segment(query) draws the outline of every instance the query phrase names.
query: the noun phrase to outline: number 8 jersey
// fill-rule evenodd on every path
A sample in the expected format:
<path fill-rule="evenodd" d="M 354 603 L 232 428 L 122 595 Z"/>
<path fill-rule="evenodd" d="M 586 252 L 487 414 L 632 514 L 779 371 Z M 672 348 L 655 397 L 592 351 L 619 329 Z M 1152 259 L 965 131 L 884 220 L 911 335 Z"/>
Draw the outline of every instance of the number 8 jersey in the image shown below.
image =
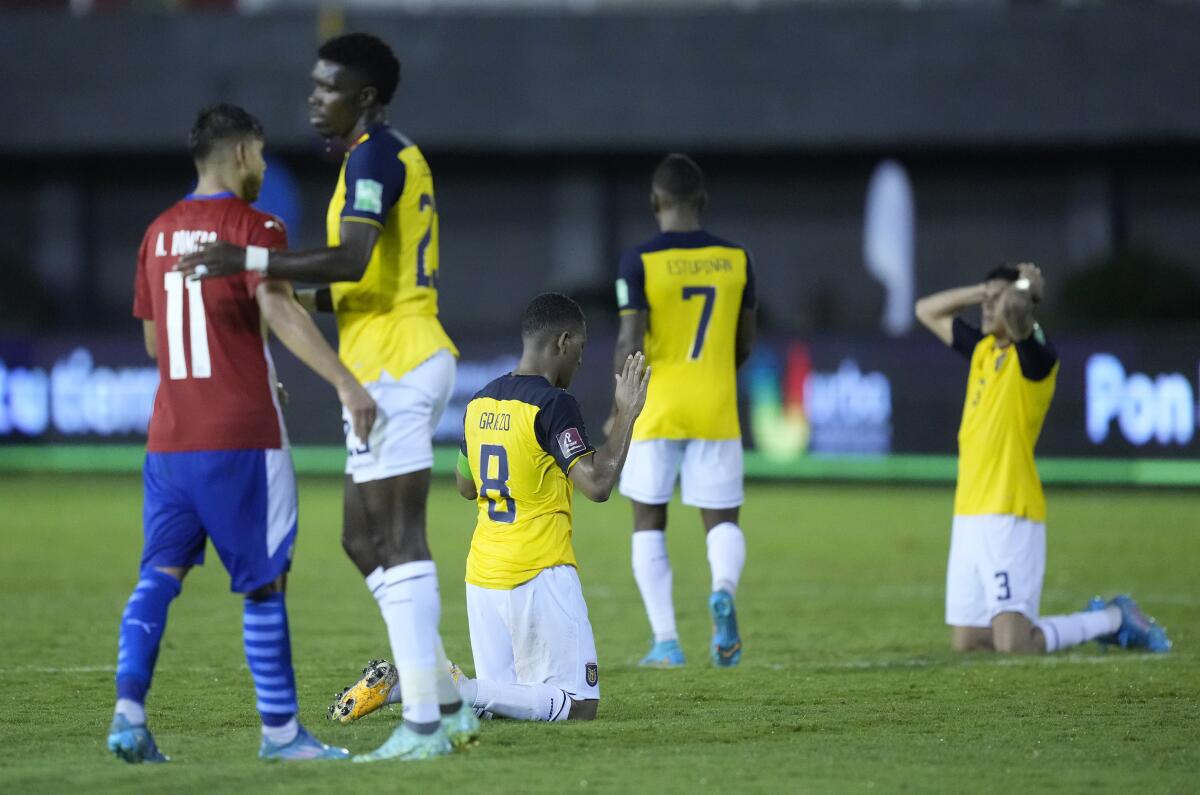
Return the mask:
<path fill-rule="evenodd" d="M 211 280 L 186 280 L 172 269 L 181 256 L 217 239 L 243 246 L 256 245 L 271 249 L 287 248 L 286 232 L 281 222 L 229 193 L 186 197 L 161 214 L 148 228 L 140 248 L 135 283 L 133 316 L 155 323 L 157 361 L 160 378 L 149 427 L 147 449 L 151 452 L 207 451 L 231 449 L 278 449 L 286 445 L 281 413 L 275 399 L 275 378 L 255 293 L 261 277 L 250 272 Z"/>
<path fill-rule="evenodd" d="M 644 351 L 648 365 L 654 368 L 644 410 L 634 426 L 633 440 L 668 439 L 740 440 L 741 436 L 738 413 L 735 350 L 737 330 L 742 309 L 756 306 L 754 274 L 749 252 L 699 229 L 691 232 L 666 232 L 626 253 L 621 260 L 616 288 L 620 313 L 648 311 Z"/>
<path fill-rule="evenodd" d="M 478 518 L 468 558 L 466 582 L 483 588 L 508 590 L 534 578 L 541 570 L 559 565 L 577 566 L 572 544 L 572 506 L 573 484 L 568 476 L 572 466 L 582 457 L 595 451 L 588 439 L 577 401 L 565 390 L 554 387 L 542 376 L 509 374 L 494 380 L 472 398 L 465 411 L 463 443 L 460 450 L 469 466 L 478 494 Z"/>
<path fill-rule="evenodd" d="M 328 246 L 339 246 L 342 221 L 375 225 L 380 231 L 365 272 L 359 281 L 333 283 L 331 290 L 339 333 L 339 357 L 361 382 L 378 381 L 384 371 L 397 380 L 441 349 L 458 352 L 438 320 L 437 287 L 439 262 L 438 219 L 431 172 L 419 148 L 384 122 L 373 124 L 347 153 L 326 216 Z"/>

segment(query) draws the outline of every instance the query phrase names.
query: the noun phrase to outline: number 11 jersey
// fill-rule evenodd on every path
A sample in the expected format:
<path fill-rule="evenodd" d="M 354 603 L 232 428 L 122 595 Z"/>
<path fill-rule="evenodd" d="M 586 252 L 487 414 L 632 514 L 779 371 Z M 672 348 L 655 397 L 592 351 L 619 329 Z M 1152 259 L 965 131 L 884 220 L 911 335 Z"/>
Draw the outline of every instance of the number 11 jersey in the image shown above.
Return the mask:
<path fill-rule="evenodd" d="M 242 246 L 254 245 L 272 249 L 287 248 L 286 230 L 276 217 L 259 211 L 229 192 L 210 196 L 190 195 L 161 214 L 147 229 L 139 253 L 134 294 L 133 316 L 155 322 L 157 362 L 160 378 L 149 427 L 147 449 L 151 452 L 209 451 L 233 449 L 279 449 L 287 444 L 281 413 L 275 397 L 275 377 L 255 293 L 261 277 L 250 273 L 206 280 L 188 280 L 172 269 L 182 255 L 193 252 L 205 243 L 221 240 Z"/>
<path fill-rule="evenodd" d="M 755 282 L 751 260 L 747 250 L 700 230 L 688 232 L 665 232 L 623 255 L 616 287 L 620 313 L 648 311 L 644 353 L 652 371 L 645 407 L 634 427 L 633 440 L 670 439 L 730 440 L 741 438 L 738 412 L 735 351 L 737 331 L 742 309 L 756 307 Z"/>
<path fill-rule="evenodd" d="M 347 153 L 325 217 L 328 246 L 340 246 L 342 222 L 361 223 L 376 227 L 380 232 L 360 281 L 332 283 L 331 291 L 339 332 L 339 357 L 361 382 L 378 381 L 385 372 L 396 381 L 443 348 L 457 357 L 457 350 L 438 320 L 439 237 L 431 171 L 422 153 L 411 141 L 381 121 L 369 127 Z"/>

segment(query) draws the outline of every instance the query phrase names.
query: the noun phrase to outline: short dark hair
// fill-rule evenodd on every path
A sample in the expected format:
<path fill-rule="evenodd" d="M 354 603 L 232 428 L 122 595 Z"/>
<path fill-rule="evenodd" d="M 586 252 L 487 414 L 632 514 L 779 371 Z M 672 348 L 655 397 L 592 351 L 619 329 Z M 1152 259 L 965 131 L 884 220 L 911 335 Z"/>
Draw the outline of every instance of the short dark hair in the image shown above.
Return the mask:
<path fill-rule="evenodd" d="M 366 79 L 368 85 L 375 88 L 381 105 L 387 105 L 391 100 L 400 81 L 401 65 L 390 47 L 378 37 L 364 33 L 351 33 L 329 39 L 318 49 L 318 58 L 361 72 Z"/>
<path fill-rule="evenodd" d="M 670 153 L 655 168 L 652 180 L 653 187 L 680 203 L 697 206 L 701 203 L 705 190 L 703 173 L 694 160 L 684 154 Z"/>
<path fill-rule="evenodd" d="M 550 331 L 556 336 L 562 332 L 582 330 L 585 325 L 585 317 L 582 309 L 572 298 L 560 293 L 543 293 L 532 299 L 523 312 L 521 320 L 522 337 L 532 338 Z"/>
<path fill-rule="evenodd" d="M 1017 281 L 1020 277 L 1020 271 L 1016 265 L 1009 263 L 1004 263 L 992 269 L 986 276 L 985 281 L 1000 280 L 1006 281 L 1011 283 Z"/>
<path fill-rule="evenodd" d="M 188 146 L 191 156 L 196 160 L 206 159 L 218 143 L 251 137 L 261 140 L 264 136 L 262 125 L 257 118 L 239 106 L 222 103 L 205 107 L 200 110 L 189 135 Z"/>

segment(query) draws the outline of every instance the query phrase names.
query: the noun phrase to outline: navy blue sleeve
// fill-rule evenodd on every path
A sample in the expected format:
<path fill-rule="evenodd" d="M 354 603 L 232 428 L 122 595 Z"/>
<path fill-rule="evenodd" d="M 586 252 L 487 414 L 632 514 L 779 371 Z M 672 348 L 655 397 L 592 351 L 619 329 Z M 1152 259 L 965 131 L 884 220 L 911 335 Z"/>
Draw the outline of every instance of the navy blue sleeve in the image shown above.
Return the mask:
<path fill-rule="evenodd" d="M 1058 354 L 1052 343 L 1046 339 L 1045 335 L 1040 326 L 1035 325 L 1033 334 L 1025 340 L 1015 344 L 1020 365 L 1024 377 L 1033 381 L 1040 381 L 1049 376 L 1058 361 Z"/>
<path fill-rule="evenodd" d="M 640 251 L 635 249 L 625 253 L 620 261 L 616 288 L 618 308 L 620 312 L 633 311 L 640 311 L 648 309 L 644 289 L 644 267 Z"/>
<path fill-rule="evenodd" d="M 745 251 L 746 259 L 746 281 L 743 293 L 741 305 L 743 309 L 755 309 L 757 305 L 756 278 L 751 255 L 749 251 Z"/>
<path fill-rule="evenodd" d="M 549 402 L 540 409 L 535 422 L 535 432 L 539 442 L 545 451 L 553 456 L 564 473 L 568 472 L 572 463 L 582 456 L 594 452 L 595 448 L 590 443 L 579 406 L 575 398 L 568 393 L 560 390 Z"/>
<path fill-rule="evenodd" d="M 952 324 L 952 348 L 969 360 L 972 358 L 975 348 L 984 337 L 981 331 L 966 322 L 959 317 L 955 317 Z"/>
<path fill-rule="evenodd" d="M 345 170 L 345 201 L 341 218 L 354 218 L 373 222 L 382 227 L 390 210 L 399 199 L 403 191 L 406 177 L 405 166 L 398 156 L 399 150 L 391 136 L 383 134 L 371 138 L 361 144 L 350 153 Z"/>

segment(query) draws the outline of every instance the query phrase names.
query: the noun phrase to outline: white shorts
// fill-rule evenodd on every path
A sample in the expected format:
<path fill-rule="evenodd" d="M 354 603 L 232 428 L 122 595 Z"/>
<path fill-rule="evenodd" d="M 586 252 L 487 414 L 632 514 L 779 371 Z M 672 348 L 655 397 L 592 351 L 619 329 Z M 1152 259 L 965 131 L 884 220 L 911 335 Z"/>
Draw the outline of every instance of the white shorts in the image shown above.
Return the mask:
<path fill-rule="evenodd" d="M 954 516 L 947 575 L 946 598 L 946 623 L 953 626 L 990 627 L 994 616 L 1007 612 L 1021 613 L 1033 621 L 1038 619 L 1045 566 L 1045 524 L 1009 515 Z"/>
<path fill-rule="evenodd" d="M 345 471 L 357 483 L 379 480 L 428 469 L 433 466 L 433 435 L 454 389 L 456 364 L 455 357 L 444 348 L 397 380 L 384 372 L 380 379 L 363 385 L 378 404 L 378 415 L 366 445 L 355 435 L 350 424 L 349 414 L 343 406 L 343 421 L 348 456 Z"/>
<path fill-rule="evenodd" d="M 511 590 L 489 589 L 467 583 L 466 596 L 471 644 L 477 678 L 508 684 L 545 684 L 564 690 L 575 700 L 598 699 L 600 695 L 596 649 L 579 578 L 574 566 L 560 565 L 543 570 L 533 579 Z"/>
<path fill-rule="evenodd" d="M 657 439 L 632 442 L 619 484 L 620 493 L 634 501 L 649 505 L 662 505 L 670 502 L 677 478 L 682 480 L 682 503 L 704 509 L 724 509 L 740 507 L 744 498 L 742 440 L 681 440 Z"/>

